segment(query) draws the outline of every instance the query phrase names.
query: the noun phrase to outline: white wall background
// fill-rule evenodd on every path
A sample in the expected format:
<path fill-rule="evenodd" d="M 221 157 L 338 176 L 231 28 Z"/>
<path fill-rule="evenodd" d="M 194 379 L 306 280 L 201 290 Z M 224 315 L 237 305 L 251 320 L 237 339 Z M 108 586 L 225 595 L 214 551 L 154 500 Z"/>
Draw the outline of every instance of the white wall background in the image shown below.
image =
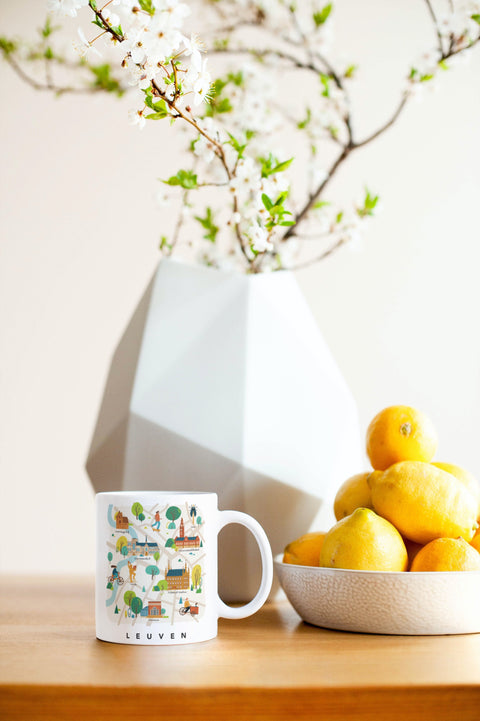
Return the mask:
<path fill-rule="evenodd" d="M 93 493 L 83 467 L 112 352 L 158 260 L 156 246 L 163 220 L 152 200 L 158 177 L 175 170 L 176 154 L 184 142 L 166 127 L 153 124 L 141 133 L 127 125 L 128 98 L 123 102 L 124 114 L 114 99 L 70 97 L 57 101 L 22 84 L 5 63 L 0 63 L 2 110 L 0 117 L 0 473 L 2 517 L 1 570 L 16 572 L 92 572 L 94 553 Z M 480 48 L 473 51 L 470 63 L 444 75 L 438 92 L 408 107 L 398 124 L 384 137 L 352 158 L 331 187 L 336 194 L 348 197 L 366 184 L 381 193 L 384 211 L 371 225 L 361 254 L 345 250 L 319 265 L 298 273 L 298 279 L 358 403 L 363 429 L 379 409 L 392 403 L 409 403 L 425 410 L 436 423 L 441 441 L 440 458 L 459 463 L 480 475 L 480 340 L 478 330 L 480 237 L 478 228 L 480 145 L 477 138 L 480 119 Z M 360 65 L 359 91 L 354 96 L 359 137 L 388 118 L 398 99 L 398 87 L 408 65 L 426 45 L 435 41 L 421 0 L 398 0 L 394 2 L 337 0 L 338 39 Z M 27 33 L 42 24 L 43 3 L 34 0 L 0 1 L 0 34 Z"/>

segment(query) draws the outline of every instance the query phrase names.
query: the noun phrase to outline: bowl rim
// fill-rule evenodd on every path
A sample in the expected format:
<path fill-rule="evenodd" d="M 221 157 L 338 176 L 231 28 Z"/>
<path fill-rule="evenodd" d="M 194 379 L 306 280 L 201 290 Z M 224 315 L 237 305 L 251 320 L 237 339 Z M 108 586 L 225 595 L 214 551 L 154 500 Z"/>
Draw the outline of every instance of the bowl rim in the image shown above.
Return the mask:
<path fill-rule="evenodd" d="M 305 572 L 319 575 L 328 574 L 326 575 L 339 574 L 352 575 L 386 577 L 390 578 L 395 577 L 405 578 L 412 577 L 429 577 L 442 578 L 446 576 L 451 577 L 469 577 L 476 576 L 480 577 L 480 570 L 474 571 L 432 571 L 428 572 L 396 571 L 361 570 L 355 569 L 333 568 L 317 566 L 310 566 L 298 564 L 283 563 L 283 552 L 275 556 L 273 560 L 276 567 L 298 569 L 304 570 Z"/>

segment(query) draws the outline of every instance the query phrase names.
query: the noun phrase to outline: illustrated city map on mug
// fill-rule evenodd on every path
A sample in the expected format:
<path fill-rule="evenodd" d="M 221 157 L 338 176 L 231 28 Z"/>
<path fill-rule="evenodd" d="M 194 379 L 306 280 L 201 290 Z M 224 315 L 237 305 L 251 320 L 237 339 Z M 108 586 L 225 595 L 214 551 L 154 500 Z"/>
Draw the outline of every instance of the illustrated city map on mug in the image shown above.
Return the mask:
<path fill-rule="evenodd" d="M 135 502 L 129 507 L 108 506 L 106 521 L 110 529 L 105 549 L 105 569 L 106 605 L 115 623 L 133 626 L 140 624 L 153 628 L 153 624 L 172 625 L 178 620 L 196 622 L 202 617 L 205 609 L 204 580 L 205 541 L 202 531 L 205 521 L 198 505 L 186 503 L 182 506 L 156 504 L 150 508 L 144 508 L 141 503 Z"/>

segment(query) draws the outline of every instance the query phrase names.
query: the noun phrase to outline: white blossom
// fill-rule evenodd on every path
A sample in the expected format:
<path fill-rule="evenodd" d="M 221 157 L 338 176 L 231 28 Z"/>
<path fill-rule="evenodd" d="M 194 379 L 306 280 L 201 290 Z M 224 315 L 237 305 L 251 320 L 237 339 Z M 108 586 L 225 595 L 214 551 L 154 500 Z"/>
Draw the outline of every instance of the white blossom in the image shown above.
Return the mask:
<path fill-rule="evenodd" d="M 83 7 L 88 6 L 88 0 L 47 0 L 47 10 L 57 15 L 61 15 L 73 17 L 77 17 L 77 11 Z"/>
<path fill-rule="evenodd" d="M 201 58 L 200 54 L 206 52 L 206 46 L 197 33 L 191 33 L 190 38 L 184 37 L 183 42 L 185 49 L 185 54 L 192 57 L 192 60 L 197 66 L 200 65 Z"/>
<path fill-rule="evenodd" d="M 210 95 L 212 82 L 210 73 L 207 70 L 207 58 L 200 58 L 200 63 L 199 67 L 195 68 L 197 73 L 195 80 L 193 84 L 194 104 L 198 106 L 204 101 L 208 101 Z M 194 65 L 197 60 L 193 60 Z"/>
<path fill-rule="evenodd" d="M 89 59 L 92 55 L 94 56 L 101 57 L 101 53 L 87 39 L 81 27 L 77 27 L 77 31 L 79 39 L 78 41 L 73 41 L 73 46 L 76 52 L 82 57 Z"/>
<path fill-rule="evenodd" d="M 145 125 L 146 120 L 143 111 L 139 110 L 131 109 L 128 113 L 128 117 L 130 124 L 134 125 L 138 125 L 139 129 L 143 129 Z"/>
<path fill-rule="evenodd" d="M 247 235 L 250 239 L 252 248 L 255 252 L 262 253 L 266 251 L 273 250 L 274 246 L 272 242 L 269 240 L 268 231 L 264 227 L 257 223 L 255 223 L 248 228 Z"/>

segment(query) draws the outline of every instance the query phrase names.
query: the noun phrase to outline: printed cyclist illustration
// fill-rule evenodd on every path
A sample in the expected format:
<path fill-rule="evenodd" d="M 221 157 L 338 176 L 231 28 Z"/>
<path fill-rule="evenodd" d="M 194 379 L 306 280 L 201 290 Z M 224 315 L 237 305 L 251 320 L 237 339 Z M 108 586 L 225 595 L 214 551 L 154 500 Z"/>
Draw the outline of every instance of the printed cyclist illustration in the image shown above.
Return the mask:
<path fill-rule="evenodd" d="M 108 577 L 108 582 L 113 584 L 116 580 L 118 584 L 119 585 L 123 585 L 124 581 L 123 577 L 121 577 L 119 573 L 116 565 L 111 565 L 112 570 L 112 574 Z"/>
<path fill-rule="evenodd" d="M 183 607 L 182 606 L 179 610 L 180 615 L 187 615 L 185 614 L 190 613 L 192 615 L 198 615 L 199 611 L 198 603 L 194 606 L 191 605 L 188 598 L 186 596 Z"/>

